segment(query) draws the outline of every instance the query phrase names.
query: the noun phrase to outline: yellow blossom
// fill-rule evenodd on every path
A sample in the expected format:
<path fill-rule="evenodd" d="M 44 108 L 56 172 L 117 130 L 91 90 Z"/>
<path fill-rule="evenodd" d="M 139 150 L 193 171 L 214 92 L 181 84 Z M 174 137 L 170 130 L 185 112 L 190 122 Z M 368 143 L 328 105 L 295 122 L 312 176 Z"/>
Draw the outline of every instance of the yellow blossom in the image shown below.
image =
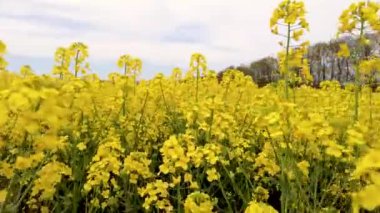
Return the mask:
<path fill-rule="evenodd" d="M 252 200 L 249 204 L 249 205 L 245 210 L 244 212 L 247 213 L 277 213 L 278 211 L 276 210 L 271 206 L 267 204 L 259 202 L 253 201 Z"/>
<path fill-rule="evenodd" d="M 208 195 L 204 193 L 198 192 L 194 192 L 187 196 L 187 197 L 184 204 L 185 212 L 186 213 L 210 213 L 212 212 L 214 203 Z"/>
<path fill-rule="evenodd" d="M 75 146 L 79 149 L 78 150 L 82 151 L 86 149 L 87 148 L 85 143 L 82 142 L 78 144 Z"/>
<path fill-rule="evenodd" d="M 5 200 L 7 196 L 7 191 L 5 190 L 0 190 L 0 203 L 3 203 Z"/>
<path fill-rule="evenodd" d="M 219 174 L 215 168 L 210 168 L 212 169 L 209 169 L 206 171 L 207 175 L 207 180 L 210 182 L 214 181 L 219 180 L 220 176 Z"/>

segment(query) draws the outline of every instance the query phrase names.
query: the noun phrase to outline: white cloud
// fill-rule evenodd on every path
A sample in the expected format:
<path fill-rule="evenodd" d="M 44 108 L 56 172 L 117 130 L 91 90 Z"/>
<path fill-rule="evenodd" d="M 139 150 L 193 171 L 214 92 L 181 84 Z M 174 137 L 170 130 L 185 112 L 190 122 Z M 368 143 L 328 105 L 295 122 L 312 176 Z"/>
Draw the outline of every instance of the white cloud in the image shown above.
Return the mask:
<path fill-rule="evenodd" d="M 280 0 L 237 0 L 233 1 L 209 0 L 141 0 L 137 1 L 127 0 L 2 0 L 0 5 L 0 37 L 8 44 L 10 52 L 14 55 L 37 57 L 50 57 L 58 46 L 67 45 L 73 41 L 81 41 L 89 45 L 91 60 L 116 61 L 119 55 L 129 53 L 138 56 L 147 61 L 158 66 L 178 66 L 186 67 L 190 56 L 192 52 L 202 52 L 208 59 L 211 68 L 220 69 L 232 64 L 247 63 L 257 58 L 273 55 L 279 49 L 277 42 L 280 38 L 273 36 L 270 32 L 268 24 L 272 11 Z M 306 0 L 309 21 L 311 25 L 311 32 L 307 36 L 313 42 L 330 39 L 335 35 L 338 17 L 343 9 L 347 7 L 350 1 L 344 0 Z M 177 40 L 162 40 L 166 37 L 181 36 L 181 34 L 176 35 L 175 28 L 189 25 L 200 27 L 207 30 L 195 31 L 189 31 L 189 33 L 199 33 L 199 41 L 192 42 Z"/>

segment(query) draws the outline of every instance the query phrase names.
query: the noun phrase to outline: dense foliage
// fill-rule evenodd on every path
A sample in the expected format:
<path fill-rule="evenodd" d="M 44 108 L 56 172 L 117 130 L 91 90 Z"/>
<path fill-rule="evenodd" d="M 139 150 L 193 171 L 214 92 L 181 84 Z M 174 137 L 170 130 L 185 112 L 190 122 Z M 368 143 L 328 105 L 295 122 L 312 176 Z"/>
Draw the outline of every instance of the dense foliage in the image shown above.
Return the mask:
<path fill-rule="evenodd" d="M 6 70 L 7 63 L 3 56 L 6 52 L 6 45 L 0 41 L 0 212 L 198 212 L 358 212 L 362 209 L 380 211 L 380 91 L 373 90 L 371 83 L 378 77 L 380 65 L 379 56 L 354 54 L 346 44 L 340 44 L 338 55 L 342 58 L 355 57 L 355 84 L 349 84 L 342 88 L 338 81 L 323 81 L 318 89 L 311 87 L 312 76 L 305 56 L 308 52 L 308 42 L 299 42 L 303 33 L 308 29 L 303 2 L 284 0 L 274 12 L 270 23 L 273 33 L 280 35 L 279 26 L 286 26 L 284 50 L 279 53 L 279 70 L 282 80 L 259 88 L 251 78 L 236 70 L 228 70 L 220 78 L 207 67 L 206 58 L 200 54 L 193 54 L 186 73 L 175 67 L 169 77 L 159 74 L 151 80 L 137 80 L 142 68 L 142 60 L 129 55 L 122 55 L 117 62 L 122 73 L 110 73 L 108 80 L 101 80 L 94 74 L 88 74 L 88 47 L 80 42 L 57 49 L 52 75 L 34 75 L 31 66 L 23 66 L 19 74 Z M 362 9 L 374 30 L 378 29 L 378 19 L 379 4 L 355 3 L 341 17 L 340 31 L 350 30 L 357 21 L 350 21 L 350 15 Z M 361 37 L 364 47 L 367 40 Z"/>

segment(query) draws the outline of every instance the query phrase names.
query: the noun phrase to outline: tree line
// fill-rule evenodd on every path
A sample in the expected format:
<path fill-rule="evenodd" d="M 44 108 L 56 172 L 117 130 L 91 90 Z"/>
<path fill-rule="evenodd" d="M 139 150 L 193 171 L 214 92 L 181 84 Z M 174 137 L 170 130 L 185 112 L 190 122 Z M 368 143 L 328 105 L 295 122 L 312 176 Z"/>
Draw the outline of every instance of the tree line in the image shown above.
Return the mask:
<path fill-rule="evenodd" d="M 319 42 L 314 44 L 309 47 L 308 52 L 305 56 L 308 59 L 309 63 L 310 72 L 313 77 L 312 86 L 317 87 L 319 86 L 320 82 L 328 80 L 334 80 L 338 81 L 343 85 L 350 82 L 353 82 L 355 78 L 354 61 L 349 57 L 340 57 L 338 54 L 341 44 L 346 43 L 351 51 L 353 52 L 360 47 L 359 41 L 353 36 L 347 36 L 337 39 L 333 39 L 327 42 Z M 218 77 L 221 78 L 224 72 L 230 69 L 236 69 L 251 77 L 256 84 L 260 86 L 264 86 L 269 83 L 275 82 L 280 79 L 279 67 L 277 58 L 269 56 L 254 61 L 249 64 L 242 64 L 237 66 L 231 65 L 218 73 Z M 368 45 L 364 45 L 364 54 L 366 58 L 372 55 L 380 56 L 380 34 L 378 33 L 366 34 L 369 41 Z M 380 83 L 380 79 L 376 79 L 375 85 Z"/>

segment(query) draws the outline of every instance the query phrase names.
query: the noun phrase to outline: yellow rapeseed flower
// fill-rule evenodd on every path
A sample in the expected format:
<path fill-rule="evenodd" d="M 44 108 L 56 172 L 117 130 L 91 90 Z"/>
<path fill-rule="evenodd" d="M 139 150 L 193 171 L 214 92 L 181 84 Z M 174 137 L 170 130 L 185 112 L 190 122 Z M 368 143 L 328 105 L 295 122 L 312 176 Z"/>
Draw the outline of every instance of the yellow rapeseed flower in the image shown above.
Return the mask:
<path fill-rule="evenodd" d="M 0 204 L 4 202 L 7 196 L 7 191 L 5 190 L 0 190 Z"/>
<path fill-rule="evenodd" d="M 246 209 L 245 209 L 244 213 L 278 213 L 278 211 L 276 210 L 271 206 L 267 204 L 261 202 L 251 201 Z"/>
<path fill-rule="evenodd" d="M 210 196 L 204 193 L 200 192 L 194 192 L 190 194 L 189 194 L 186 199 L 184 204 L 185 212 L 186 213 L 211 213 L 213 209 L 214 203 L 211 199 Z"/>

